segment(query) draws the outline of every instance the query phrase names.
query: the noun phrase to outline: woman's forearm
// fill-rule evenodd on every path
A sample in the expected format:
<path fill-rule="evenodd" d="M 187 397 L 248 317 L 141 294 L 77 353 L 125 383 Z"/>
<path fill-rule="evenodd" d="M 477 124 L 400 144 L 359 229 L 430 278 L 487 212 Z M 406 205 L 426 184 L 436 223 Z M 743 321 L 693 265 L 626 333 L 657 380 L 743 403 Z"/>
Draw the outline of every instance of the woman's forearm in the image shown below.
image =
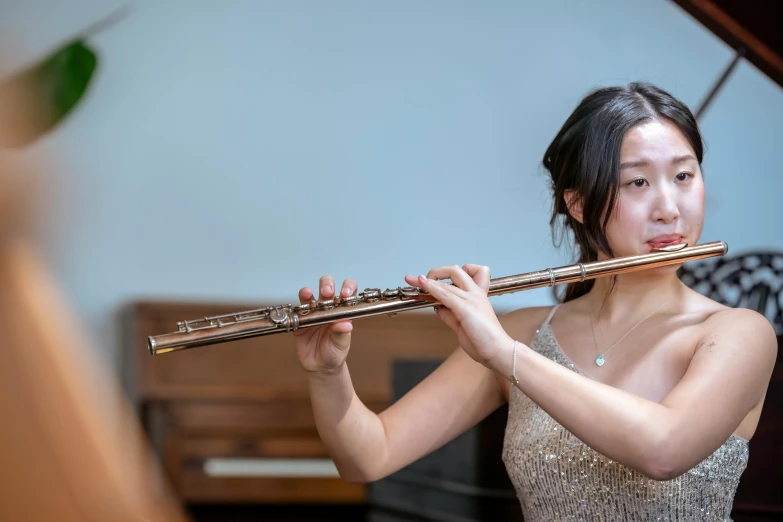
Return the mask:
<path fill-rule="evenodd" d="M 519 381 L 518 387 L 554 419 L 586 444 L 602 454 L 654 478 L 665 478 L 669 472 L 661 463 L 660 456 L 667 439 L 672 414 L 668 408 L 580 375 L 552 361 L 522 344 L 517 344 L 516 376 Z M 509 376 L 512 370 L 512 350 L 508 350 L 505 364 L 500 360 L 498 370 Z"/>
<path fill-rule="evenodd" d="M 346 363 L 333 373 L 327 374 L 312 374 L 309 379 L 310 396 L 317 429 L 333 460 L 342 478 L 350 482 L 367 482 L 375 479 L 378 474 L 378 469 L 385 457 L 387 447 L 384 427 L 379 417 L 362 403 L 355 392 Z"/>

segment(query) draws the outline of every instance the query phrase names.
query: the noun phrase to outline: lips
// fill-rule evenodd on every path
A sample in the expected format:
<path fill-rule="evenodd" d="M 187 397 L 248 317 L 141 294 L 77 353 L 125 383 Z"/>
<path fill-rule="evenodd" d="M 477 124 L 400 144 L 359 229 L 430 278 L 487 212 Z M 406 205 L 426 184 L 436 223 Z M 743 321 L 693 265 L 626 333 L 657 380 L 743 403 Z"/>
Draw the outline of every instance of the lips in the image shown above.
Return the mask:
<path fill-rule="evenodd" d="M 678 234 L 670 234 L 666 235 L 660 235 L 653 238 L 646 242 L 653 248 L 659 248 L 661 247 L 679 244 L 682 242 L 682 236 Z"/>

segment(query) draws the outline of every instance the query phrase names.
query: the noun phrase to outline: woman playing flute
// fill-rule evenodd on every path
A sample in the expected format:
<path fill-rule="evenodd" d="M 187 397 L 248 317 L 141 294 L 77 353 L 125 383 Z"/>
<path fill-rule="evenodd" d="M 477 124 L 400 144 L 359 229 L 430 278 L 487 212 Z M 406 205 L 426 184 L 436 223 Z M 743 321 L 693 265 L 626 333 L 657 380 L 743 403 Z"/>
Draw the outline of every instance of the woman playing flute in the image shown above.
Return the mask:
<path fill-rule="evenodd" d="M 346 320 L 293 333 L 298 358 L 308 375 L 316 425 L 343 479 L 353 482 L 376 482 L 456 438 L 506 402 L 510 405 L 502 458 L 519 498 L 525 520 L 729 520 L 736 488 L 748 458 L 748 444 L 756 428 L 777 354 L 777 342 L 771 323 L 753 310 L 726 307 L 685 286 L 676 275 L 678 264 L 568 285 L 562 301 L 553 306 L 527 307 L 497 316 L 488 300 L 489 267 L 470 264 L 435 268 L 426 275 L 404 277 L 407 284 L 424 288 L 440 304 L 436 313 L 456 334 L 460 345 L 439 368 L 379 415 L 372 412 L 357 398 L 345 360 L 350 346 L 352 323 Z M 602 88 L 587 94 L 563 125 L 543 156 L 553 192 L 552 230 L 561 224 L 579 246 L 579 263 L 642 254 L 667 245 L 698 243 L 704 221 L 705 187 L 702 172 L 703 142 L 693 114 L 683 103 L 653 84 L 633 83 L 627 86 Z M 325 275 L 319 281 L 317 300 L 333 299 L 337 288 L 333 277 Z M 341 297 L 356 295 L 357 281 L 347 278 L 338 290 Z M 315 298 L 311 288 L 302 288 L 298 295 L 303 304 Z"/>

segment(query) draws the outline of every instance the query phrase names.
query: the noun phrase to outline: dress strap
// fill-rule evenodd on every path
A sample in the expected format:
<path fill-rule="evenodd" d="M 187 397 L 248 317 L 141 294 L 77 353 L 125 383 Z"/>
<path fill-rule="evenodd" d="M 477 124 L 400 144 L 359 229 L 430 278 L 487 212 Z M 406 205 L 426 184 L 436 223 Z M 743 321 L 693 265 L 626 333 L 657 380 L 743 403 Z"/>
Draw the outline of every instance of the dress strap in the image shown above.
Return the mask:
<path fill-rule="evenodd" d="M 558 303 L 553 306 L 544 322 L 541 324 L 544 325 L 548 324 L 551 320 L 556 311 L 560 305 L 560 303 Z"/>

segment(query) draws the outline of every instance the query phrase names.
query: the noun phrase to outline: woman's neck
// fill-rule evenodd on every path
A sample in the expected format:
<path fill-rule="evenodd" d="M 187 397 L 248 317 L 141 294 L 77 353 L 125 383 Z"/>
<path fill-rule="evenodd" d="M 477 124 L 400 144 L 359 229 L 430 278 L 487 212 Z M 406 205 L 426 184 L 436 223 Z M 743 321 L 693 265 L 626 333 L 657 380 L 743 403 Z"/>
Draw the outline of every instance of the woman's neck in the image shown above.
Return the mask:
<path fill-rule="evenodd" d="M 670 308 L 679 298 L 684 296 L 686 287 L 679 279 L 674 271 L 668 270 L 663 274 L 657 274 L 645 271 L 623 274 L 616 276 L 614 286 L 610 291 L 611 278 L 607 277 L 596 279 L 593 287 L 585 297 L 586 302 L 592 311 L 593 320 L 611 325 L 622 324 L 639 317 L 646 315 L 668 301 L 664 308 Z"/>

